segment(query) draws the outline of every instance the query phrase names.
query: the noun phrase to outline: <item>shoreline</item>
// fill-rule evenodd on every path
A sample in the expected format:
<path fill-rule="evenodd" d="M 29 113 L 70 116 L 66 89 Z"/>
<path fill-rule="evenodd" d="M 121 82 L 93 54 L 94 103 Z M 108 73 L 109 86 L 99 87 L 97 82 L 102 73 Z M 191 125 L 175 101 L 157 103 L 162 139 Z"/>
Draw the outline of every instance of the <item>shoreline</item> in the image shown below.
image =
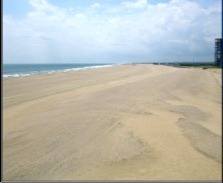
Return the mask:
<path fill-rule="evenodd" d="M 45 75 L 35 75 L 28 77 L 3 78 L 3 180 L 221 180 L 222 161 L 221 152 L 221 94 L 222 90 L 221 79 L 221 69 L 180 68 L 161 65 L 139 64 L 133 65 L 129 64 L 103 68 L 80 70 L 76 72 L 56 73 Z"/>
<path fill-rule="evenodd" d="M 110 67 L 119 65 L 121 64 L 94 64 L 90 66 L 68 68 L 64 69 L 49 70 L 33 71 L 29 71 L 29 73 L 25 72 L 25 71 L 21 73 L 7 74 L 3 74 L 3 78 L 7 78 L 20 77 L 26 77 L 36 75 L 45 75 L 49 74 L 58 73 L 77 71 L 82 70 L 95 69 L 99 68 Z M 60 64 L 39 64 L 42 65 L 62 65 Z M 22 65 L 33 65 L 33 64 L 19 64 Z M 75 65 L 73 64 L 61 64 L 64 65 Z M 7 64 L 10 65 L 16 65 L 14 64 Z M 87 65 L 89 65 L 88 63 Z"/>

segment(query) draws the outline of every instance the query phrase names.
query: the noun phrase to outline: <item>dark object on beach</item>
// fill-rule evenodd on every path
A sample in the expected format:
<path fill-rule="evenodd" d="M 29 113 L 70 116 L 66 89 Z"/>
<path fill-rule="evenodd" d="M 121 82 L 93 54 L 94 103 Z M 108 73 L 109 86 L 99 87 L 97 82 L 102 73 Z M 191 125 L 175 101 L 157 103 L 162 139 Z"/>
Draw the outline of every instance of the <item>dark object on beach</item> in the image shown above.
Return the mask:
<path fill-rule="evenodd" d="M 216 66 L 220 66 L 221 68 L 222 64 L 222 39 L 221 38 L 217 38 L 216 40 L 215 38 L 215 64 Z"/>

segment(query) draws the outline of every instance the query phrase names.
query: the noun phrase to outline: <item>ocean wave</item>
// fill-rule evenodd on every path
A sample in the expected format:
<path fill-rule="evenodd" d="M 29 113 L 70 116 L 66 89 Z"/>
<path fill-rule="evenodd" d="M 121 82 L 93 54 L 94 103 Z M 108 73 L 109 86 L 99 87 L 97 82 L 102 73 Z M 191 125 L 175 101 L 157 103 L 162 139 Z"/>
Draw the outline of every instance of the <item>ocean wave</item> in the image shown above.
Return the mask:
<path fill-rule="evenodd" d="M 26 74 L 22 73 L 18 74 L 17 73 L 13 74 L 3 74 L 3 78 L 14 77 L 23 77 L 33 75 L 31 74 Z"/>
<path fill-rule="evenodd" d="M 32 71 L 28 73 L 21 73 L 7 74 L 3 74 L 3 78 L 16 77 L 25 77 L 34 75 L 43 74 L 52 74 L 58 72 L 56 73 L 64 72 L 68 72 L 81 70 L 92 69 L 101 68 L 115 66 L 113 65 L 96 65 L 94 66 L 90 66 L 82 67 L 72 68 L 64 69 L 50 70 L 36 71 Z"/>

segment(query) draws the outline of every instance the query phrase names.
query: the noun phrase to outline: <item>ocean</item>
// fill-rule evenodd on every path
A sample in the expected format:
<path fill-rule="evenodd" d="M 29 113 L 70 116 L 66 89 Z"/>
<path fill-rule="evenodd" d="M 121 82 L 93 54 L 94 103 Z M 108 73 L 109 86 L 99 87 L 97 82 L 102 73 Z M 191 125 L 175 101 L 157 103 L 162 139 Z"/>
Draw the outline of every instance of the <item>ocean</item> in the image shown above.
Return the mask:
<path fill-rule="evenodd" d="M 78 70 L 87 69 L 97 68 L 104 67 L 112 66 L 114 64 L 94 64 L 91 63 L 87 64 L 3 64 L 3 77 L 15 77 L 28 76 L 38 74 L 49 74 L 57 72 L 66 72 Z"/>

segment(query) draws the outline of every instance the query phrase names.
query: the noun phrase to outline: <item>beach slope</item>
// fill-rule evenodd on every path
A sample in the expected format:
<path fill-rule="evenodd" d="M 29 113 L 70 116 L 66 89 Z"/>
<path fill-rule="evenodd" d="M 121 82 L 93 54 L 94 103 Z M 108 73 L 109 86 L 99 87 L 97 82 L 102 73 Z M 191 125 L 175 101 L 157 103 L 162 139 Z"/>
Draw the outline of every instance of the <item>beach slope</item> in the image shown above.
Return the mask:
<path fill-rule="evenodd" d="M 222 107 L 221 94 L 222 90 L 221 79 L 221 69 L 182 68 L 144 64 L 124 65 L 111 67 L 76 71 L 72 72 L 3 79 L 3 180 L 220 180 L 222 167 L 221 144 L 221 113 Z"/>

